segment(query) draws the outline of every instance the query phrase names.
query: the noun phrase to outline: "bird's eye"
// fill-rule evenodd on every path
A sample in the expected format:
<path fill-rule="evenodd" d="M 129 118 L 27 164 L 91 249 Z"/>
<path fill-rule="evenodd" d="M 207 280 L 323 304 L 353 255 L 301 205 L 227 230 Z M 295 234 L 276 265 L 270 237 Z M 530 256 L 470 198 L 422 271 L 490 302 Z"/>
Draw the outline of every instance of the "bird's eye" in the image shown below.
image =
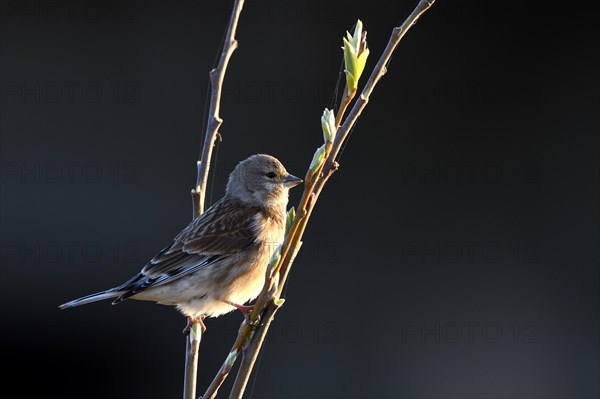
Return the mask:
<path fill-rule="evenodd" d="M 266 173 L 265 175 L 270 178 L 274 178 L 278 175 L 277 174 L 273 172 L 268 172 L 270 173 Z"/>

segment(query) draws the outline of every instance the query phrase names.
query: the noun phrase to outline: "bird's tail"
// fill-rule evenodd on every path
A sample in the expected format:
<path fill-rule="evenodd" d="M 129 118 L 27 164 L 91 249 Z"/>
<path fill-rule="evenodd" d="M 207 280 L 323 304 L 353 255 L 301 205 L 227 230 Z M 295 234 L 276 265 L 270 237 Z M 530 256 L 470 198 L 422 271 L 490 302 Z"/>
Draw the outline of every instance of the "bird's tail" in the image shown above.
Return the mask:
<path fill-rule="evenodd" d="M 71 301 L 63 304 L 59 306 L 61 310 L 78 306 L 98 301 L 116 297 L 120 296 L 124 292 L 116 290 L 108 290 L 85 296 Z"/>

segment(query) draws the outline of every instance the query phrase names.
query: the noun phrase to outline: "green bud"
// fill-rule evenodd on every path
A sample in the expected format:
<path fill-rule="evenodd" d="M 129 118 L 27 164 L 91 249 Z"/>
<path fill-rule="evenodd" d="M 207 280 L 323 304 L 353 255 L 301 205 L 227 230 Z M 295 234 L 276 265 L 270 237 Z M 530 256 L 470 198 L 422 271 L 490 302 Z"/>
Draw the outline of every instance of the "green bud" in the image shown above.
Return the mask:
<path fill-rule="evenodd" d="M 363 29 L 362 22 L 358 19 L 353 36 L 348 31 L 346 37 L 343 38 L 343 46 L 345 66 L 346 79 L 349 93 L 357 89 L 359 80 L 361 75 L 364 70 L 369 53 L 366 43 L 366 31 L 363 35 Z"/>
<path fill-rule="evenodd" d="M 326 108 L 323 113 L 321 120 L 323 134 L 325 142 L 331 142 L 334 140 L 336 132 L 336 125 L 334 111 Z"/>
<path fill-rule="evenodd" d="M 287 213 L 286 217 L 286 221 L 285 232 L 287 234 L 289 232 L 293 222 L 294 222 L 296 215 L 295 208 L 292 206 Z"/>
<path fill-rule="evenodd" d="M 356 24 L 354 35 L 352 36 L 354 48 L 357 49 L 357 53 L 360 46 L 360 45 L 362 38 L 363 25 L 361 20 L 359 19 Z"/>
<path fill-rule="evenodd" d="M 280 307 L 284 304 L 285 300 L 284 298 L 277 298 L 279 299 L 275 299 L 274 302 L 276 306 Z"/>
<path fill-rule="evenodd" d="M 343 45 L 344 56 L 346 80 L 349 92 L 354 91 L 357 87 L 358 81 L 355 77 L 358 68 L 357 63 L 357 55 L 351 43 L 345 38 L 343 38 L 344 47 Z"/>
<path fill-rule="evenodd" d="M 315 174 L 324 161 L 325 149 L 325 145 L 322 145 L 322 146 L 318 148 L 314 154 L 312 161 L 311 160 L 310 170 L 313 175 Z"/>
<path fill-rule="evenodd" d="M 358 76 L 357 80 L 359 79 L 363 72 L 366 65 L 366 62 L 370 52 L 368 48 L 365 48 L 364 51 L 359 54 L 357 58 L 357 65 L 356 76 Z"/>
<path fill-rule="evenodd" d="M 280 254 L 281 246 L 282 245 L 278 245 L 272 254 L 269 263 L 269 267 L 275 267 L 279 262 L 281 258 L 281 252 Z"/>

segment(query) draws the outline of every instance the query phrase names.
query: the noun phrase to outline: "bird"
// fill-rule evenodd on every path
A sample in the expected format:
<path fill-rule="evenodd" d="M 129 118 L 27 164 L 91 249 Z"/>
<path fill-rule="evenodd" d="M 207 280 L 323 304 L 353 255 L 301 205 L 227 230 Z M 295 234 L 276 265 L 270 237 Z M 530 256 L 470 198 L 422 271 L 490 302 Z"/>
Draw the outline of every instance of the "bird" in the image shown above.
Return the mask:
<path fill-rule="evenodd" d="M 274 251 L 283 241 L 285 229 L 289 189 L 302 183 L 302 179 L 290 174 L 278 159 L 266 154 L 255 154 L 238 163 L 229 176 L 224 196 L 196 218 L 179 233 L 172 242 L 151 259 L 136 275 L 121 285 L 62 304 L 58 308 L 65 309 L 107 299 L 113 299 L 113 305 L 128 299 L 152 301 L 160 304 L 174 306 L 188 318 L 188 325 L 198 321 L 204 331 L 205 327 L 203 320 L 207 317 L 216 317 L 237 309 L 243 312 L 246 318 L 253 307 L 243 304 L 258 297 L 264 284 L 268 262 Z"/>

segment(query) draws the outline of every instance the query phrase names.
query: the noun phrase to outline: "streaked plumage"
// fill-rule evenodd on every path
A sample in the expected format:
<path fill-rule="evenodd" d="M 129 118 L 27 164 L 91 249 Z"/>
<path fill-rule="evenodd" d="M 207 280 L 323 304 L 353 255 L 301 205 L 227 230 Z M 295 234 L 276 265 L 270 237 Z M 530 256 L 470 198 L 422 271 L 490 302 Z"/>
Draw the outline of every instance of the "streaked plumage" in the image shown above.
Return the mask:
<path fill-rule="evenodd" d="M 255 298 L 259 294 L 264 282 L 267 263 L 273 251 L 283 239 L 289 188 L 299 184 L 301 180 L 289 174 L 276 158 L 259 153 L 239 163 L 229 177 L 225 196 L 187 226 L 171 243 L 158 254 L 135 276 L 120 286 L 63 304 L 61 309 L 77 306 L 113 297 L 115 304 L 129 298 L 176 306 L 185 315 L 191 318 L 217 316 L 235 309 L 234 304 L 240 305 Z"/>

